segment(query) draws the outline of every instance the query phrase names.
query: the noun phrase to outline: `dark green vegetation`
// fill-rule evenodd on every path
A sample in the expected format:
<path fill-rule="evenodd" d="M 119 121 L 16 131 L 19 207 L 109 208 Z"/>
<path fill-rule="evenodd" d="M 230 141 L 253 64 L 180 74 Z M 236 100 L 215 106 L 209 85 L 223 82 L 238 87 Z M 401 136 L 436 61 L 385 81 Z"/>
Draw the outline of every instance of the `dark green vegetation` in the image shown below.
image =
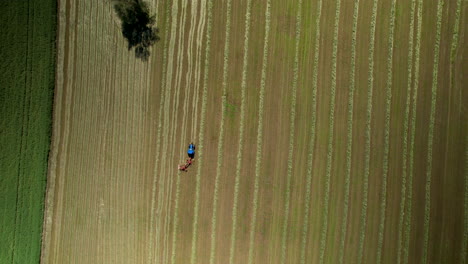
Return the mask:
<path fill-rule="evenodd" d="M 150 16 L 149 11 L 148 4 L 141 0 L 119 0 L 114 2 L 114 8 L 118 16 L 122 22 L 122 33 L 128 42 L 128 49 L 135 47 L 135 56 L 145 61 L 147 60 L 150 54 L 149 47 L 151 46 L 160 39 L 158 35 L 159 31 L 158 28 L 153 26 L 155 22 L 155 16 Z"/>
<path fill-rule="evenodd" d="M 56 0 L 30 0 L 28 1 L 1 1 L 0 6 L 0 108 L 0 231 L 0 263 L 39 263 L 47 169 L 47 161 L 50 142 L 52 106 L 53 98 L 55 54 L 56 14 Z"/>

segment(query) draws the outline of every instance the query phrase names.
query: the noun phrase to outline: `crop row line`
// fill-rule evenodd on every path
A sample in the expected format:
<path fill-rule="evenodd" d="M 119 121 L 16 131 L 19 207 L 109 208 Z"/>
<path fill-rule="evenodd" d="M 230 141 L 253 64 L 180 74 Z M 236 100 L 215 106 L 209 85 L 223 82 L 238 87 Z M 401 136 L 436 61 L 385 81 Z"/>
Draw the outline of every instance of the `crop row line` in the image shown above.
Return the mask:
<path fill-rule="evenodd" d="M 164 100 L 164 104 L 162 110 L 163 114 L 162 137 L 162 153 L 161 164 L 166 164 L 167 155 L 167 151 L 169 147 L 168 136 L 169 138 L 169 112 L 172 83 L 173 59 L 167 59 L 167 64 L 165 77 L 163 76 L 165 82 L 164 88 L 165 92 L 163 96 Z M 159 217 L 156 231 L 156 236 L 159 242 L 161 239 L 160 234 L 165 234 L 161 230 L 161 221 L 166 220 L 167 212 L 164 215 L 160 213 L 168 206 L 168 199 L 165 198 L 171 195 L 164 193 L 168 191 L 167 182 L 173 180 L 169 177 L 166 177 L 166 166 L 161 166 L 159 173 L 159 187 L 157 203 L 157 209 L 156 213 Z M 168 3 L 167 12 L 171 11 L 171 23 L 170 38 L 167 38 L 169 43 L 168 50 L 168 58 L 174 58 L 174 53 L 175 41 L 176 41 L 178 6 L 178 0 L 177 1 L 172 2 L 172 9 Z M 163 247 L 159 245 L 163 243 L 158 243 L 158 248 L 158 253 L 161 249 Z M 159 257 L 161 254 L 158 254 Z"/>
<path fill-rule="evenodd" d="M 416 43 L 415 52 L 415 59 L 414 84 L 413 82 L 414 88 L 412 105 L 411 122 L 411 137 L 410 144 L 408 182 L 408 206 L 406 215 L 405 226 L 404 243 L 403 248 L 404 252 L 403 257 L 403 263 L 406 264 L 408 263 L 409 250 L 409 242 L 411 230 L 412 206 L 412 195 L 413 191 L 412 188 L 413 180 L 414 158 L 415 133 L 416 129 L 417 107 L 417 100 L 419 80 L 420 58 L 421 35 L 422 31 L 422 18 L 423 0 L 418 0 L 417 27 Z"/>
<path fill-rule="evenodd" d="M 380 216 L 379 223 L 378 232 L 377 255 L 377 263 L 380 264 L 382 260 L 382 251 L 384 232 L 385 224 L 385 220 L 387 192 L 387 182 L 389 166 L 388 158 L 389 158 L 390 123 L 391 114 L 392 94 L 392 81 L 393 59 L 394 38 L 395 22 L 395 16 L 396 0 L 393 0 L 392 3 L 390 13 L 390 20 L 388 44 L 387 69 L 386 91 L 385 116 L 384 141 L 384 147 L 383 168 L 381 192 Z"/>
<path fill-rule="evenodd" d="M 407 182 L 407 164 L 408 142 L 409 116 L 411 99 L 412 81 L 413 59 L 414 21 L 416 0 L 412 0 L 411 6 L 410 17 L 409 41 L 408 42 L 409 49 L 408 50 L 408 74 L 406 98 L 405 108 L 404 123 L 403 145 L 402 158 L 402 173 L 401 196 L 399 217 L 398 232 L 397 260 L 397 264 L 401 264 L 401 258 L 403 230 L 405 211 L 406 188 Z"/>
<path fill-rule="evenodd" d="M 332 60 L 331 84 L 330 99 L 329 128 L 327 152 L 326 179 L 325 177 L 325 190 L 322 216 L 323 218 L 321 233 L 320 238 L 320 249 L 319 262 L 323 264 L 324 260 L 327 238 L 328 227 L 329 199 L 331 171 L 333 158 L 334 125 L 335 105 L 336 90 L 337 60 L 338 40 L 339 22 L 340 18 L 341 0 L 337 0 L 336 8 L 335 12 L 334 29 L 333 41 Z"/>
<path fill-rule="evenodd" d="M 371 131 L 372 109 L 373 82 L 374 80 L 373 76 L 374 72 L 374 60 L 375 38 L 376 24 L 377 12 L 378 0 L 374 0 L 373 5 L 371 21 L 370 44 L 368 61 L 369 59 L 368 94 L 367 100 L 366 121 L 366 131 L 365 154 L 364 182 L 363 191 L 363 196 L 361 212 L 360 225 L 359 243 L 358 254 L 358 263 L 362 263 L 363 254 L 364 248 L 364 242 L 366 230 L 367 213 L 368 191 L 369 181 L 370 159 Z"/>
<path fill-rule="evenodd" d="M 213 196 L 213 209 L 211 223 L 212 224 L 211 229 L 210 259 L 210 264 L 214 264 L 216 248 L 216 235 L 218 200 L 219 184 L 219 180 L 221 173 L 221 167 L 223 160 L 224 136 L 224 127 L 226 112 L 226 106 L 227 100 L 226 98 L 228 69 L 229 67 L 229 44 L 230 40 L 231 18 L 231 0 L 227 0 L 226 20 L 225 35 L 224 58 L 222 84 L 222 114 L 219 134 L 218 149 L 218 157 L 216 171 L 215 184 Z"/>
<path fill-rule="evenodd" d="M 311 194 L 312 173 L 313 157 L 315 144 L 316 126 L 316 121 L 317 91 L 318 69 L 319 63 L 320 41 L 320 27 L 322 4 L 322 0 L 318 1 L 316 20 L 315 36 L 314 53 L 313 75 L 312 86 L 312 109 L 310 142 L 309 146 L 308 155 L 308 161 L 306 181 L 306 187 L 305 206 L 303 220 L 301 245 L 300 264 L 306 264 L 306 249 L 308 233 L 308 227 L 310 206 Z"/>
<path fill-rule="evenodd" d="M 289 217 L 290 203 L 290 196 L 291 182 L 293 163 L 294 142 L 295 126 L 296 106 L 297 88 L 299 65 L 299 45 L 301 37 L 301 27 L 302 19 L 301 15 L 302 11 L 302 0 L 299 0 L 297 9 L 296 22 L 295 48 L 294 67 L 293 72 L 292 95 L 291 103 L 290 124 L 289 146 L 288 161 L 287 173 L 286 198 L 284 208 L 284 219 L 282 231 L 281 258 L 281 263 L 285 264 L 286 258 L 286 244 L 288 221 Z"/>
<path fill-rule="evenodd" d="M 191 135 L 194 135 L 194 141 L 197 141 L 197 134 L 196 134 L 198 122 L 198 117 L 197 112 L 198 114 L 199 90 L 200 86 L 201 66 L 201 59 L 200 59 L 202 51 L 203 37 L 203 31 L 205 27 L 206 15 L 206 0 L 204 0 L 200 9 L 200 22 L 197 29 L 197 43 L 196 56 L 195 73 L 196 71 L 195 80 L 195 84 L 194 101 L 192 109 L 192 128 Z"/>
<path fill-rule="evenodd" d="M 231 242 L 229 259 L 229 263 L 232 264 L 233 262 L 236 236 L 237 222 L 238 195 L 239 191 L 240 179 L 240 173 L 242 165 L 242 156 L 244 137 L 245 102 L 246 84 L 247 75 L 248 57 L 249 47 L 248 49 L 249 41 L 250 28 L 251 14 L 251 0 L 248 0 L 245 18 L 244 50 L 243 63 L 241 85 L 241 101 L 240 114 L 239 137 L 237 158 L 236 173 L 235 177 L 234 194 L 232 212 L 232 219 Z"/>
<path fill-rule="evenodd" d="M 248 264 L 252 264 L 253 260 L 254 240 L 256 222 L 257 216 L 258 198 L 259 186 L 259 182 L 261 163 L 261 154 L 263 139 L 263 122 L 264 100 L 265 89 L 266 79 L 266 74 L 268 59 L 268 50 L 270 27 L 271 17 L 270 19 L 271 0 L 267 0 L 265 14 L 265 32 L 263 52 L 263 58 L 261 74 L 261 79 L 259 97 L 259 114 L 257 134 L 256 164 L 255 167 L 255 175 L 252 212 L 252 218 L 250 224 L 249 244 L 248 259 Z"/>
<path fill-rule="evenodd" d="M 207 90 L 208 82 L 209 59 L 210 57 L 211 33 L 212 29 L 212 7 L 213 5 L 212 0 L 208 0 L 207 26 L 206 37 L 205 60 L 205 65 L 203 83 L 202 106 L 201 111 L 201 115 L 199 137 L 199 157 L 196 178 L 195 202 L 194 209 L 193 227 L 192 234 L 192 243 L 190 263 L 192 264 L 196 263 L 196 249 L 198 226 L 199 202 L 200 193 L 201 169 L 203 162 L 204 131 L 205 127 L 207 97 L 208 89 Z"/>
<path fill-rule="evenodd" d="M 353 123 L 353 110 L 355 83 L 355 75 L 356 53 L 357 25 L 359 13 L 359 0 L 355 0 L 354 4 L 352 32 L 351 49 L 350 77 L 350 82 L 348 100 L 347 132 L 346 162 L 345 189 L 343 211 L 343 216 L 341 228 L 341 232 L 339 252 L 339 263 L 342 264 L 344 257 L 345 241 L 347 230 L 347 223 L 349 203 L 350 183 L 351 170 L 352 156 L 352 145 Z"/>
<path fill-rule="evenodd" d="M 423 258 L 423 263 L 427 263 L 427 249 L 429 241 L 430 212 L 431 192 L 432 166 L 433 138 L 436 107 L 437 98 L 438 76 L 439 55 L 440 49 L 440 40 L 442 19 L 443 0 L 439 0 L 437 10 L 437 18 L 435 42 L 434 52 L 433 75 L 432 86 L 431 107 L 429 129 L 428 148 L 427 165 L 427 169 L 425 191 L 425 202 L 424 225 L 424 235 Z"/>

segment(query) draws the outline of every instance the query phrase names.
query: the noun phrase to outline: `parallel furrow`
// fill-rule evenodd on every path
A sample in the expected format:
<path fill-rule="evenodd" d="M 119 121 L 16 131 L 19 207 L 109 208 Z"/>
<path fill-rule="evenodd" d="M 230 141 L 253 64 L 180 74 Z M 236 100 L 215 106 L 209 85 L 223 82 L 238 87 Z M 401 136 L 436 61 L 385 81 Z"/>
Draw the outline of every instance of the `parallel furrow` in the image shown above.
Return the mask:
<path fill-rule="evenodd" d="M 352 33 L 351 52 L 350 75 L 350 82 L 348 100 L 347 132 L 346 162 L 345 189 L 343 208 L 343 217 L 341 227 L 341 232 L 339 252 L 339 263 L 342 264 L 344 257 L 345 241 L 347 230 L 348 212 L 349 204 L 350 182 L 351 173 L 352 153 L 353 118 L 354 101 L 355 81 L 356 48 L 357 30 L 357 24 L 359 12 L 359 0 L 355 0 L 354 4 Z"/>
<path fill-rule="evenodd" d="M 229 45 L 230 41 L 231 19 L 231 0 L 227 0 L 226 14 L 226 18 L 224 56 L 222 87 L 222 99 L 221 114 L 222 112 L 221 121 L 219 135 L 218 148 L 217 157 L 218 155 L 217 163 L 215 180 L 215 184 L 213 194 L 213 206 L 211 224 L 211 231 L 210 252 L 209 263 L 214 264 L 215 259 L 216 245 L 216 238 L 217 216 L 218 203 L 219 183 L 221 172 L 221 166 L 223 162 L 224 136 L 224 130 L 226 111 L 226 107 L 227 101 L 226 97 L 227 85 L 227 80 L 229 64 Z"/>
<path fill-rule="evenodd" d="M 159 172 L 159 160 L 162 153 L 159 151 L 161 146 L 162 118 L 163 108 L 165 99 L 166 81 L 167 63 L 168 51 L 168 47 L 169 41 L 167 41 L 169 36 L 169 29 L 170 7 L 170 2 L 166 4 L 165 24 L 164 41 L 163 56 L 162 71 L 161 88 L 162 88 L 160 105 L 159 109 L 158 120 L 157 132 L 156 139 L 156 151 L 157 149 L 155 164 L 155 168 L 153 173 L 153 177 L 151 199 L 150 229 L 150 239 L 148 247 L 148 262 L 150 263 L 154 262 L 153 257 L 153 242 L 154 238 L 153 231 L 155 225 L 154 221 L 155 215 L 156 189 L 158 180 L 157 176 Z"/>
<path fill-rule="evenodd" d="M 271 0 L 267 0 L 265 15 L 265 32 L 263 52 L 263 58 L 261 74 L 261 80 L 259 96 L 259 114 L 257 136 L 256 163 L 255 172 L 254 189 L 252 205 L 252 218 L 250 223 L 249 246 L 248 260 L 248 264 L 252 264 L 253 260 L 254 240 L 256 223 L 257 215 L 258 199 L 259 183 L 261 163 L 261 154 L 263 139 L 263 120 L 264 104 L 264 100 L 266 77 L 266 72 L 268 60 L 268 49 L 271 18 L 270 12 L 271 6 Z"/>
<path fill-rule="evenodd" d="M 325 250 L 326 246 L 328 229 L 329 213 L 329 200 L 330 184 L 331 172 L 333 156 L 334 124 L 335 108 L 337 64 L 338 37 L 340 14 L 341 4 L 341 0 L 337 0 L 335 13 L 334 30 L 333 40 L 332 61 L 331 82 L 330 101 L 329 124 L 329 133 L 327 151 L 327 160 L 325 180 L 325 190 L 323 206 L 322 217 L 322 227 L 320 237 L 320 245 L 319 262 L 322 263 L 324 262 Z"/>
<path fill-rule="evenodd" d="M 433 158 L 432 159 L 433 145 L 434 129 L 435 117 L 437 98 L 438 76 L 439 56 L 440 47 L 441 29 L 443 12 L 443 0 L 439 0 L 437 10 L 437 18 L 436 31 L 434 53 L 433 73 L 432 86 L 431 107 L 429 129 L 428 145 L 427 166 L 426 180 L 425 191 L 425 200 L 424 223 L 424 234 L 423 257 L 423 264 L 427 263 L 428 248 L 429 240 L 430 215 L 431 197 L 432 164 Z"/>
<path fill-rule="evenodd" d="M 466 263 L 467 261 L 468 238 L 468 133 L 465 138 L 465 169 L 464 178 L 465 182 L 464 197 L 464 227 L 462 245 L 460 252 L 461 257 L 460 258 L 460 263 Z"/>
<path fill-rule="evenodd" d="M 210 53 L 211 38 L 212 24 L 212 7 L 213 5 L 212 0 L 208 0 L 207 27 L 206 36 L 205 63 L 203 83 L 202 105 L 201 110 L 201 114 L 199 136 L 199 155 L 196 179 L 195 194 L 194 213 L 192 227 L 193 225 L 192 234 L 192 243 L 191 252 L 190 263 L 193 264 L 197 263 L 196 258 L 196 247 L 198 235 L 198 222 L 200 191 L 201 174 L 201 170 L 203 163 L 204 130 L 205 128 L 206 110 L 208 87 L 208 76 Z"/>
<path fill-rule="evenodd" d="M 408 143 L 409 118 L 412 86 L 413 60 L 414 21 L 416 0 L 412 0 L 411 6 L 410 17 L 409 35 L 408 46 L 409 47 L 408 54 L 408 75 L 406 97 L 404 123 L 403 145 L 402 158 L 402 172 L 401 195 L 398 230 L 397 262 L 397 264 L 401 264 L 401 260 L 403 237 L 403 230 L 405 215 L 406 187 L 407 189 L 407 165 Z"/>
<path fill-rule="evenodd" d="M 422 18 L 423 0 L 418 0 L 417 6 L 418 10 L 417 15 L 417 30 L 415 52 L 415 61 L 414 68 L 415 66 L 414 76 L 412 106 L 411 121 L 411 134 L 409 154 L 408 188 L 407 203 L 407 209 L 405 223 L 404 241 L 403 250 L 403 263 L 406 264 L 408 263 L 409 251 L 409 247 L 411 228 L 412 210 L 413 182 L 414 156 L 415 134 L 416 133 L 417 101 L 419 81 L 420 57 L 422 26 Z"/>
<path fill-rule="evenodd" d="M 312 112 L 310 134 L 310 141 L 308 153 L 308 160 L 306 180 L 306 194 L 304 203 L 305 203 L 302 231 L 300 261 L 301 264 L 306 264 L 306 249 L 308 234 L 309 220 L 309 216 L 311 197 L 312 170 L 314 149 L 315 145 L 316 125 L 317 113 L 316 115 L 317 101 L 317 91 L 318 69 L 319 64 L 320 44 L 320 25 L 322 10 L 322 0 L 319 0 L 318 3 L 316 17 L 315 39 L 314 52 L 313 77 L 312 84 Z"/>
<path fill-rule="evenodd" d="M 297 9 L 296 22 L 295 48 L 294 67 L 293 72 L 292 95 L 290 113 L 290 128 L 289 141 L 288 162 L 287 173 L 286 198 L 284 208 L 284 220 L 282 228 L 281 258 L 281 263 L 286 263 L 287 236 L 288 222 L 289 218 L 290 204 L 290 196 L 291 182 L 293 163 L 294 143 L 295 127 L 296 105 L 297 89 L 297 85 L 299 73 L 299 45 L 301 37 L 302 9 L 302 0 L 299 0 Z"/>
<path fill-rule="evenodd" d="M 395 24 L 395 16 L 396 0 L 392 1 L 390 16 L 390 24 L 389 28 L 387 66 L 386 94 L 385 113 L 384 143 L 383 171 L 382 176 L 381 198 L 380 209 L 380 214 L 378 232 L 377 255 L 377 263 L 380 264 L 381 262 L 385 223 L 385 218 L 387 201 L 387 182 L 389 162 L 389 151 L 390 129 L 390 123 L 392 92 L 393 63 L 394 34 Z"/>
<path fill-rule="evenodd" d="M 373 73 L 374 75 L 374 61 L 375 37 L 376 22 L 377 16 L 377 12 L 378 0 L 374 0 L 373 5 L 371 23 L 370 41 L 369 56 L 368 58 L 369 62 L 368 91 L 366 117 L 366 128 L 365 157 L 365 161 L 363 191 L 362 205 L 360 223 L 358 254 L 358 263 L 362 263 L 365 236 L 366 232 L 367 216 L 368 189 L 369 185 L 370 156 L 371 136 L 372 105 L 373 86 L 374 80 Z"/>
<path fill-rule="evenodd" d="M 239 133 L 239 137 L 236 169 L 234 191 L 234 197 L 232 211 L 232 220 L 231 239 L 230 254 L 229 263 L 232 264 L 233 262 L 234 252 L 236 239 L 237 223 L 237 218 L 238 198 L 239 190 L 240 174 L 242 166 L 242 157 L 244 137 L 245 109 L 245 104 L 247 73 L 248 60 L 249 44 L 250 26 L 251 16 L 251 4 L 252 0 L 247 0 L 247 7 L 245 17 L 244 51 L 243 62 L 241 85 L 241 99 L 240 114 Z"/>

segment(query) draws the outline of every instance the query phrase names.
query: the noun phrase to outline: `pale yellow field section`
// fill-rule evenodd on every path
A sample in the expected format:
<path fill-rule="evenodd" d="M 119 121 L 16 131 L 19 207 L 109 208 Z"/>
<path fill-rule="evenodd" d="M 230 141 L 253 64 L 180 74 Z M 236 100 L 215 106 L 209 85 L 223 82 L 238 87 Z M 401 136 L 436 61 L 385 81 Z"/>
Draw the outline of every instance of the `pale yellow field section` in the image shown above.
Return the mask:
<path fill-rule="evenodd" d="M 175 50 L 175 36 L 161 30 L 160 35 L 163 40 L 152 47 L 150 61 L 144 62 L 135 58 L 133 49 L 129 51 L 120 29 L 120 22 L 116 16 L 111 1 L 60 0 L 58 17 L 57 64 L 52 146 L 50 153 L 48 182 L 41 263 L 154 263 L 153 259 L 162 255 L 168 244 L 162 236 L 171 235 L 167 230 L 167 204 L 162 204 L 158 201 L 171 201 L 166 196 L 171 196 L 171 183 L 177 173 L 176 164 L 183 161 L 185 149 L 191 136 L 175 149 L 173 142 L 181 142 L 181 137 L 175 138 L 176 127 L 178 135 L 194 133 L 196 128 L 189 121 L 197 112 L 196 104 L 188 104 L 188 97 L 198 100 L 197 90 L 202 88 L 191 85 L 184 95 L 179 89 L 186 84 L 181 82 L 181 68 L 171 68 L 169 73 L 163 72 L 162 65 L 167 63 L 167 52 L 171 56 L 170 65 L 182 55 Z M 198 19 L 194 24 L 190 41 L 194 59 L 190 69 L 185 69 L 184 76 L 190 71 L 189 80 L 200 80 L 202 46 L 200 37 L 204 34 L 204 25 Z M 147 0 L 152 13 L 157 15 L 157 26 L 165 29 L 166 5 Z M 165 101 L 162 87 L 166 87 L 166 75 L 175 77 L 167 79 L 167 96 Z M 186 111 L 178 111 L 184 107 Z"/>

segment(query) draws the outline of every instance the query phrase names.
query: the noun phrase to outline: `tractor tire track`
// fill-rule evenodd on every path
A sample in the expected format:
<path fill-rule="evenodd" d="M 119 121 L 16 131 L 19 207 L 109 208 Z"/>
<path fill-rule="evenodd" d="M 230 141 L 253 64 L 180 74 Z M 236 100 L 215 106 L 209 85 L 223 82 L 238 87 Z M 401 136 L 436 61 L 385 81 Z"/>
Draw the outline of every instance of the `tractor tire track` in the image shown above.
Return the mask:
<path fill-rule="evenodd" d="M 217 217 L 218 197 L 219 187 L 219 183 L 221 172 L 221 166 L 223 162 L 224 133 L 224 128 L 226 112 L 227 97 L 227 80 L 229 64 L 229 46 L 230 40 L 231 18 L 231 8 L 232 2 L 231 0 L 227 0 L 226 14 L 226 18 L 224 55 L 223 73 L 222 82 L 222 112 L 220 128 L 219 134 L 218 149 L 218 155 L 216 171 L 214 191 L 213 192 L 213 210 L 211 222 L 211 231 L 210 252 L 209 263 L 214 264 L 216 248 L 216 237 Z"/>
<path fill-rule="evenodd" d="M 412 83 L 413 63 L 414 21 L 416 0 L 412 0 L 411 7 L 410 15 L 409 38 L 408 44 L 409 48 L 408 55 L 408 74 L 405 109 L 403 142 L 402 167 L 401 199 L 400 204 L 400 208 L 398 230 L 397 262 L 397 264 L 401 263 L 402 248 L 403 236 L 403 230 L 405 215 L 406 187 L 407 189 L 407 165 L 408 143 L 409 115 L 410 111 Z"/>
<path fill-rule="evenodd" d="M 255 231 L 257 216 L 258 198 L 259 186 L 259 182 L 261 163 L 261 154 L 263 139 L 263 122 L 264 100 L 266 77 L 266 72 L 268 61 L 268 49 L 271 18 L 270 19 L 271 0 L 267 0 L 267 3 L 265 13 L 265 33 L 263 53 L 263 58 L 261 76 L 261 82 L 259 96 L 259 114 L 257 136 L 256 162 L 255 169 L 254 191 L 252 205 L 253 205 L 252 212 L 252 217 L 250 225 L 249 243 L 248 264 L 252 264 L 253 260 L 254 240 Z"/>
<path fill-rule="evenodd" d="M 287 175 L 286 194 L 286 198 L 284 208 L 284 217 L 285 217 L 282 228 L 281 256 L 281 263 L 284 264 L 286 261 L 286 255 L 287 247 L 286 243 L 290 206 L 292 168 L 293 166 L 294 141 L 295 129 L 296 108 L 297 86 L 298 79 L 299 73 L 299 44 L 301 39 L 302 7 L 302 0 L 299 0 L 297 9 L 296 22 L 295 47 L 295 51 L 293 75 L 292 92 L 290 119 L 290 128 L 289 143 L 288 160 Z"/>
<path fill-rule="evenodd" d="M 305 205 L 302 230 L 302 232 L 300 262 L 302 264 L 306 264 L 306 249 L 308 233 L 309 221 L 309 216 L 311 197 L 312 171 L 314 149 L 315 145 L 316 126 L 317 114 L 316 116 L 317 100 L 317 91 L 318 69 L 319 65 L 320 43 L 320 25 L 322 10 L 322 0 L 319 0 L 318 5 L 316 19 L 315 39 L 314 54 L 313 77 L 312 86 L 312 115 L 311 124 L 310 143 L 308 153 L 308 161 L 306 181 L 306 188 Z"/>
<path fill-rule="evenodd" d="M 427 263 L 429 236 L 430 217 L 431 195 L 432 166 L 433 139 L 434 133 L 434 129 L 436 106 L 437 99 L 438 75 L 439 58 L 440 48 L 441 28 L 442 22 L 443 10 L 444 0 L 438 0 L 437 13 L 436 35 L 434 51 L 433 76 L 432 85 L 431 108 L 430 116 L 428 144 L 427 167 L 425 193 L 424 227 L 424 235 L 423 258 L 422 263 Z"/>
<path fill-rule="evenodd" d="M 347 132 L 346 162 L 345 191 L 344 198 L 343 213 L 343 217 L 341 227 L 341 233 L 339 251 L 339 263 L 342 264 L 343 263 L 345 244 L 345 240 L 347 231 L 348 213 L 349 204 L 350 182 L 351 171 L 352 157 L 352 144 L 353 124 L 355 79 L 356 50 L 357 30 L 358 19 L 359 13 L 359 0 L 355 0 L 354 5 L 353 14 L 353 18 L 351 50 L 350 77 L 350 82 L 348 100 Z"/>
<path fill-rule="evenodd" d="M 195 198 L 194 210 L 192 236 L 192 242 L 190 262 L 192 264 L 196 264 L 196 249 L 198 230 L 198 222 L 199 206 L 200 192 L 201 170 L 203 163 L 203 156 L 204 134 L 206 114 L 206 110 L 208 87 L 208 77 L 210 61 L 210 48 L 211 42 L 212 20 L 212 7 L 213 5 L 212 0 L 208 0 L 208 4 L 206 40 L 205 59 L 205 67 L 204 71 L 201 115 L 199 135 L 199 155 L 197 171 L 196 177 Z"/>
<path fill-rule="evenodd" d="M 370 43 L 369 54 L 369 67 L 367 107 L 366 120 L 366 127 L 365 158 L 364 179 L 363 196 L 361 213 L 360 226 L 359 236 L 358 257 L 358 263 L 362 263 L 363 254 L 364 248 L 364 242 L 366 230 L 367 212 L 368 193 L 369 181 L 370 159 L 371 131 L 372 109 L 372 102 L 373 88 L 374 76 L 373 78 L 374 70 L 374 58 L 375 38 L 375 34 L 377 14 L 377 10 L 378 0 L 374 0 L 373 5 L 371 23 Z"/>
<path fill-rule="evenodd" d="M 235 177 L 234 194 L 232 212 L 232 218 L 231 241 L 229 263 L 233 264 L 234 252 L 235 248 L 237 225 L 237 217 L 238 199 L 240 180 L 240 173 L 242 166 L 242 157 L 244 137 L 245 109 L 245 105 L 247 73 L 249 46 L 250 25 L 251 17 L 251 12 L 252 0 L 248 0 L 247 5 L 245 17 L 244 51 L 242 72 L 241 87 L 241 96 L 240 117 L 238 149 L 237 158 L 236 172 Z"/>

